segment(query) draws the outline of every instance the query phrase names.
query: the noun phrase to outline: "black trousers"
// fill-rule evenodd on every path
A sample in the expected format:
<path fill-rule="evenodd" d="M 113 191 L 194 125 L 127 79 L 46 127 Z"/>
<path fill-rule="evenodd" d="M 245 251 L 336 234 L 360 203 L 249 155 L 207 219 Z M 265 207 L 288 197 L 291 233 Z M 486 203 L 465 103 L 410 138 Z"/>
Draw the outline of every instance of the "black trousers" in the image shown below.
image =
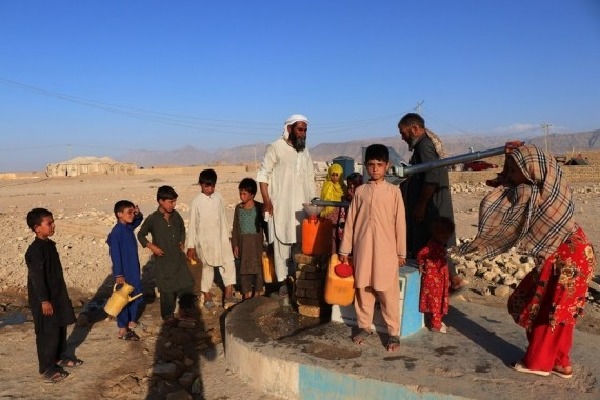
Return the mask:
<path fill-rule="evenodd" d="M 49 369 L 54 367 L 57 361 L 61 359 L 62 355 L 67 351 L 67 326 L 59 327 L 52 323 L 46 324 L 42 323 L 40 327 L 36 327 L 36 342 L 39 367 L 39 373 L 43 374 Z"/>
<path fill-rule="evenodd" d="M 182 299 L 182 297 L 188 297 L 193 296 L 194 288 L 193 286 L 190 286 L 175 292 L 160 292 L 160 304 L 161 316 L 164 321 L 172 317 L 176 307 L 176 302 L 177 298 Z"/>

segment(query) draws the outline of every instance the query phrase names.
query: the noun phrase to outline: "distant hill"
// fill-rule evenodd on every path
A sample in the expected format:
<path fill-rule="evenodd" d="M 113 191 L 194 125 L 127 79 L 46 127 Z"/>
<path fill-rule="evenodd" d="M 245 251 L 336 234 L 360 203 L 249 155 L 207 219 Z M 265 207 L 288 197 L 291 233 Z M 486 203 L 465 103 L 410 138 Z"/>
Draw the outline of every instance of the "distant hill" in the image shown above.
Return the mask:
<path fill-rule="evenodd" d="M 171 151 L 158 151 L 138 150 L 129 152 L 118 158 L 119 161 L 133 162 L 140 166 L 147 167 L 165 165 L 191 165 L 221 163 L 231 164 L 261 162 L 267 147 L 268 143 L 257 143 L 212 151 L 202 150 L 190 145 Z M 449 136 L 439 135 L 443 141 L 448 156 L 468 153 L 471 146 L 475 151 L 501 146 L 506 142 L 512 140 L 520 140 L 538 145 L 543 148 L 547 147 L 554 154 L 577 152 L 600 148 L 600 128 L 594 131 L 574 133 L 552 134 L 545 138 L 541 136 L 530 138 L 522 138 L 517 135 L 480 136 L 472 135 L 457 135 Z M 407 146 L 398 135 L 394 137 L 372 138 L 365 140 L 359 140 L 342 143 L 322 143 L 310 148 L 311 155 L 314 161 L 329 161 L 338 156 L 349 156 L 360 162 L 362 156 L 362 147 L 375 143 L 380 143 L 395 149 L 401 159 L 407 161 L 410 156 Z"/>

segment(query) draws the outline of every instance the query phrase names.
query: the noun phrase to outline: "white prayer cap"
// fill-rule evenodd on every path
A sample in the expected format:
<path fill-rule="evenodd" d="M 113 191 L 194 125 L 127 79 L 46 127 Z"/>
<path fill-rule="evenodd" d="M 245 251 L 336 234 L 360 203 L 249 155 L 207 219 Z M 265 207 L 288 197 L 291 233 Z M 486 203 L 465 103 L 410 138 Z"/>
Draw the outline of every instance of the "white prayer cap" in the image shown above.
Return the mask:
<path fill-rule="evenodd" d="M 285 122 L 283 130 L 283 136 L 284 140 L 287 140 L 289 135 L 288 128 L 288 126 L 292 125 L 297 122 L 304 122 L 308 124 L 308 119 L 303 115 L 298 114 L 294 114 L 289 117 Z"/>

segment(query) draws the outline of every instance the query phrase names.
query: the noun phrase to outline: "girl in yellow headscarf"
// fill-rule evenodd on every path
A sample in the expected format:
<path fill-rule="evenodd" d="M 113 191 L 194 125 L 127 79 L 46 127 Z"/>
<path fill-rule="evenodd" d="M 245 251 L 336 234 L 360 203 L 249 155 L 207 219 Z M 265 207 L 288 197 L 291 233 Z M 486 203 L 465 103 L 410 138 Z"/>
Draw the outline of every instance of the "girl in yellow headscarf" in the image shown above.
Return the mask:
<path fill-rule="evenodd" d="M 343 169 L 341 165 L 333 163 L 328 169 L 327 177 L 322 187 L 320 198 L 326 201 L 342 201 L 346 191 L 346 187 L 342 179 Z M 338 207 L 327 206 L 321 214 L 322 217 L 335 217 L 335 222 L 332 218 L 333 223 L 337 223 Z"/>
<path fill-rule="evenodd" d="M 323 185 L 320 198 L 327 201 L 342 201 L 346 194 L 346 187 L 343 181 L 343 167 L 339 164 L 333 164 L 328 168 L 328 172 L 326 180 Z M 339 232 L 340 224 L 343 224 L 343 214 L 343 210 L 339 207 L 327 206 L 321 214 L 321 217 L 326 218 L 332 222 L 334 227 L 334 231 L 332 241 L 332 250 L 336 253 L 339 237 Z"/>

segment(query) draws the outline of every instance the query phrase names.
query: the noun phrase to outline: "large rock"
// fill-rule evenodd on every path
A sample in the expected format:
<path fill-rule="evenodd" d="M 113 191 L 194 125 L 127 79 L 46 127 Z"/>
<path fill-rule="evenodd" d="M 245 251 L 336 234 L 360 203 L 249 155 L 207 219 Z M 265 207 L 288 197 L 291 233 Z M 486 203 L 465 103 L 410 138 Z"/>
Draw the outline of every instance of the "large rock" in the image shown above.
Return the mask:
<path fill-rule="evenodd" d="M 494 289 L 494 296 L 499 297 L 504 297 L 508 295 L 510 291 L 510 289 L 508 286 L 502 285 L 495 288 Z"/>
<path fill-rule="evenodd" d="M 179 375 L 179 369 L 177 365 L 173 363 L 163 363 L 159 364 L 155 364 L 153 368 L 153 375 L 158 376 L 163 379 L 170 381 L 176 380 Z"/>

